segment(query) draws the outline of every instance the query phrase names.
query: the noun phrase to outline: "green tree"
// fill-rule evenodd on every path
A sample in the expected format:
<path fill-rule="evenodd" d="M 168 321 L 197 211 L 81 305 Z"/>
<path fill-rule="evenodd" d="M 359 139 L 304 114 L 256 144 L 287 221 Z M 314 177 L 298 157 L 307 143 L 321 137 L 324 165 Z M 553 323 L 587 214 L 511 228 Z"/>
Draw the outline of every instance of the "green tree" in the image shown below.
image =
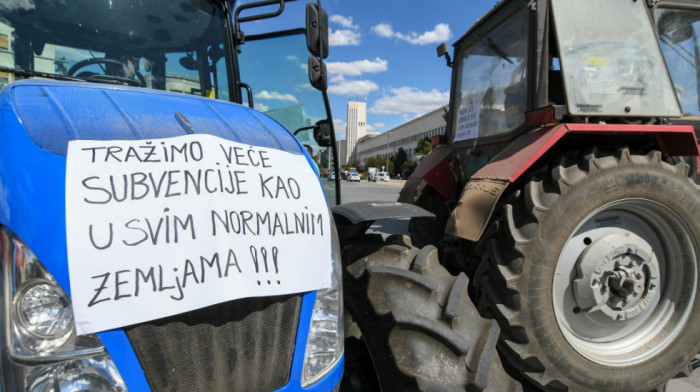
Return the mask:
<path fill-rule="evenodd" d="M 428 155 L 432 150 L 432 144 L 430 139 L 426 137 L 426 138 L 423 139 L 418 141 L 417 146 L 415 150 L 416 155 Z"/>
<path fill-rule="evenodd" d="M 407 160 L 407 156 L 406 152 L 403 148 L 399 148 L 399 149 L 397 153 L 394 157 L 392 157 L 393 166 L 391 171 L 394 175 L 398 175 L 402 166 Z"/>
<path fill-rule="evenodd" d="M 359 169 L 358 168 L 358 162 L 356 161 L 352 161 L 354 162 L 350 162 L 345 165 L 344 165 L 341 167 L 345 170 L 349 170 L 351 168 Z"/>
<path fill-rule="evenodd" d="M 414 161 L 407 161 L 402 165 L 401 170 L 403 177 L 404 178 L 408 178 L 413 172 L 416 168 L 418 164 Z"/>
<path fill-rule="evenodd" d="M 381 156 L 377 155 L 377 156 L 370 158 L 366 161 L 366 167 L 374 167 L 381 171 L 382 166 L 386 166 L 387 164 L 387 160 L 385 156 Z M 390 172 L 391 172 L 392 165 L 392 161 L 390 159 L 389 162 L 389 168 L 385 168 L 385 171 Z"/>

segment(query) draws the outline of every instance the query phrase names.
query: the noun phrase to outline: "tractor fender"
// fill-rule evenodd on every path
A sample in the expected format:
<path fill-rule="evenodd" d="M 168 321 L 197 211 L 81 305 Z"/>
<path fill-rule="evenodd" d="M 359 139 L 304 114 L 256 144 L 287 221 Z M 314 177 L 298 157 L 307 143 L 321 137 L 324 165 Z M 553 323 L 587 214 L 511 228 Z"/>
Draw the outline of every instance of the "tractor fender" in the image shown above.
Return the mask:
<path fill-rule="evenodd" d="M 471 177 L 463 189 L 456 207 L 451 213 L 446 226 L 446 233 L 455 236 L 472 241 L 478 241 L 483 233 L 498 202 L 508 185 L 514 182 L 536 163 L 545 153 L 551 149 L 568 134 L 585 134 L 593 136 L 618 135 L 651 135 L 655 137 L 660 148 L 664 154 L 680 156 L 696 156 L 700 155 L 697 139 L 692 126 L 678 125 L 591 124 L 570 123 L 541 127 L 520 136 Z"/>
<path fill-rule="evenodd" d="M 337 228 L 339 237 L 341 242 L 346 239 L 362 235 L 371 226 L 374 221 L 382 219 L 408 218 L 419 217 L 434 217 L 433 214 L 415 205 L 397 202 L 364 202 L 355 202 L 334 206 L 331 209 Z"/>
<path fill-rule="evenodd" d="M 430 186 L 436 191 L 446 200 L 450 200 L 452 196 L 453 181 L 449 165 L 453 157 L 454 147 L 446 145 L 439 145 L 432 152 L 423 158 L 417 167 L 407 180 L 399 195 L 398 202 L 415 204 L 425 187 Z"/>

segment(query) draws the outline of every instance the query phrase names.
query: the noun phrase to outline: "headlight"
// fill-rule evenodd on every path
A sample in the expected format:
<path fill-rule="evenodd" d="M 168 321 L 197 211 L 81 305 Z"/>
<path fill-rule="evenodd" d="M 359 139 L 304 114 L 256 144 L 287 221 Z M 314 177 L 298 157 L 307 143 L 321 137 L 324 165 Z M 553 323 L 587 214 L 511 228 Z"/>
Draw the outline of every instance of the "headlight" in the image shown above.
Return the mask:
<path fill-rule="evenodd" d="M 126 387 L 114 364 L 96 335 L 76 336 L 70 300 L 63 290 L 26 245 L 6 227 L 0 227 L 0 248 L 2 252 L 2 300 L 3 355 L 10 356 L 10 361 L 1 361 L 10 365 L 2 369 L 1 379 L 5 386 L 11 385 L 16 389 L 31 391 L 71 391 L 76 384 L 82 386 L 76 390 L 126 391 Z"/>
<path fill-rule="evenodd" d="M 330 371 L 342 356 L 344 339 L 342 314 L 343 310 L 341 263 L 340 247 L 336 227 L 331 217 L 332 254 L 331 258 L 333 265 L 333 273 L 332 284 L 330 288 L 318 291 L 314 305 L 306 348 L 301 384 L 305 388 L 317 381 Z"/>
<path fill-rule="evenodd" d="M 73 327 L 72 309 L 69 298 L 61 289 L 52 282 L 39 279 L 32 279 L 22 285 L 15 295 L 13 310 L 13 320 L 15 321 L 16 333 L 21 336 L 22 343 L 31 351 L 49 351 L 54 348 L 60 347 L 71 335 Z"/>

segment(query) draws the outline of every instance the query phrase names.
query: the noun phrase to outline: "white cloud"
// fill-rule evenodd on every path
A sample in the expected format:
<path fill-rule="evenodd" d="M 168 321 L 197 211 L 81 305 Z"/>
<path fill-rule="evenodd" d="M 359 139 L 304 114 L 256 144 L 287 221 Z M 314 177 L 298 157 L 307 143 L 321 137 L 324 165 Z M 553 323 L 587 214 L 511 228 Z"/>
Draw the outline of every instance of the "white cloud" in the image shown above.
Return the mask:
<path fill-rule="evenodd" d="M 287 57 L 286 55 L 286 60 L 288 60 L 298 62 L 299 60 L 300 59 L 296 56 L 292 55 L 288 55 Z"/>
<path fill-rule="evenodd" d="M 385 123 L 375 123 L 371 124 L 367 124 L 367 131 L 370 133 L 378 134 L 378 131 L 383 130 L 385 130 L 386 126 Z"/>
<path fill-rule="evenodd" d="M 15 11 L 19 10 L 24 11 L 33 10 L 36 8 L 33 0 L 4 0 L 0 5 L 0 10 L 9 11 Z"/>
<path fill-rule="evenodd" d="M 345 138 L 346 129 L 346 124 L 343 120 L 338 118 L 334 118 L 333 120 L 335 133 L 336 137 L 336 140 L 344 140 Z"/>
<path fill-rule="evenodd" d="M 346 17 L 341 15 L 333 15 L 330 17 L 330 21 L 336 23 L 345 28 L 357 30 L 360 27 L 353 23 L 353 19 L 350 15 L 350 17 Z"/>
<path fill-rule="evenodd" d="M 302 83 L 295 86 L 295 91 L 299 92 L 304 91 L 318 91 L 313 86 L 308 83 L 310 82 L 304 82 L 306 83 Z"/>
<path fill-rule="evenodd" d="M 345 79 L 343 75 L 334 75 L 329 78 L 329 82 L 332 83 L 339 83 L 345 81 Z"/>
<path fill-rule="evenodd" d="M 394 36 L 394 32 L 391 25 L 389 24 L 381 23 L 371 28 L 373 29 L 371 30 L 376 34 L 380 36 L 389 38 Z"/>
<path fill-rule="evenodd" d="M 379 89 L 378 85 L 371 81 L 367 80 L 354 80 L 350 81 L 344 80 L 336 84 L 330 85 L 328 88 L 328 93 L 340 95 L 367 95 L 371 92 Z"/>
<path fill-rule="evenodd" d="M 327 70 L 330 75 L 335 75 L 358 76 L 364 73 L 374 73 L 386 71 L 388 68 L 388 61 L 378 57 L 373 60 L 366 60 L 368 59 L 350 62 L 330 62 L 326 63 Z"/>
<path fill-rule="evenodd" d="M 329 28 L 329 46 L 356 46 L 360 45 L 361 34 L 359 31 L 359 26 L 353 23 L 353 18 L 340 15 L 331 15 L 330 21 L 339 25 L 343 28 L 335 30 Z"/>
<path fill-rule="evenodd" d="M 422 115 L 439 107 L 448 104 L 449 100 L 449 92 L 440 92 L 435 89 L 425 92 L 412 87 L 401 87 L 394 89 L 389 89 L 392 95 L 383 97 L 377 100 L 369 112 L 376 114 L 399 114 L 414 113 L 418 115 Z"/>
<path fill-rule="evenodd" d="M 343 29 L 335 30 L 329 29 L 329 46 L 356 46 L 360 45 L 361 34 L 356 31 L 347 29 Z"/>
<path fill-rule="evenodd" d="M 278 92 L 269 92 L 266 90 L 264 90 L 254 96 L 255 99 L 264 100 L 274 100 L 287 101 L 297 103 L 297 99 L 291 94 L 282 94 Z"/>
<path fill-rule="evenodd" d="M 254 102 L 254 108 L 259 111 L 264 113 L 265 112 L 271 109 L 266 105 L 260 102 Z"/>
<path fill-rule="evenodd" d="M 372 31 L 376 34 L 382 37 L 390 38 L 392 37 L 416 45 L 423 45 L 439 43 L 449 40 L 452 36 L 449 25 L 442 23 L 438 24 L 430 31 L 419 34 L 415 32 L 411 32 L 408 34 L 404 34 L 397 32 L 395 32 L 390 24 L 381 23 L 372 27 Z"/>

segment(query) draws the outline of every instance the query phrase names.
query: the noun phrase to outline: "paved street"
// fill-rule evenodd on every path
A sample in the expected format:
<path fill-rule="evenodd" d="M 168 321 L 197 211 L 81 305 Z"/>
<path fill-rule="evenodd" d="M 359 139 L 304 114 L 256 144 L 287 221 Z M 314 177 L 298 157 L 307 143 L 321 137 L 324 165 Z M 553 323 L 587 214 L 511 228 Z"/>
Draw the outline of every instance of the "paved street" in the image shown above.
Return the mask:
<path fill-rule="evenodd" d="M 342 203 L 365 201 L 396 201 L 403 185 L 404 181 L 393 180 L 388 183 L 383 182 L 373 183 L 365 181 L 357 183 L 351 183 L 346 181 L 342 181 L 341 190 Z M 671 380 L 667 388 L 667 392 L 700 392 L 700 368 L 694 371 L 691 377 Z M 370 229 L 370 231 L 384 233 L 407 233 L 408 219 L 400 219 L 398 220 L 385 220 L 377 221 Z M 695 358 L 700 359 L 700 355 Z"/>
<path fill-rule="evenodd" d="M 392 180 L 389 182 L 369 182 L 365 180 L 358 183 L 356 182 L 341 181 L 341 195 L 343 203 L 362 201 L 396 201 L 399 195 L 399 193 L 405 182 L 402 180 Z"/>

